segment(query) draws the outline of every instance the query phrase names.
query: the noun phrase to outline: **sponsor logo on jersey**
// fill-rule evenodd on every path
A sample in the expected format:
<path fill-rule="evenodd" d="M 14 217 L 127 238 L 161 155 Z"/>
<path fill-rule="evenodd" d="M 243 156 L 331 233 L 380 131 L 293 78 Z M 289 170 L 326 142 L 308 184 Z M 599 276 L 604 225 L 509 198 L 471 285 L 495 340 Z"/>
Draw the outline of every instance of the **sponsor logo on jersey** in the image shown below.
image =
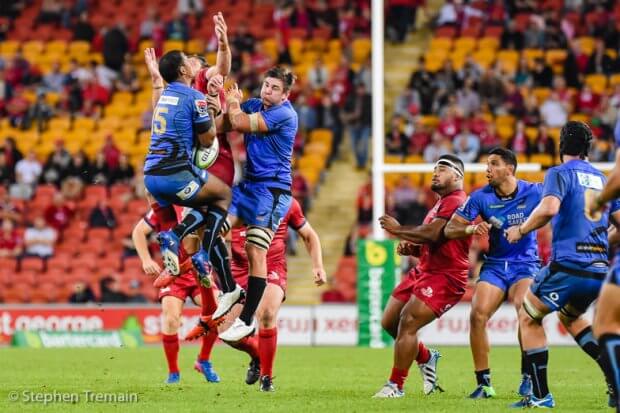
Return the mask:
<path fill-rule="evenodd" d="M 430 298 L 431 297 L 432 297 L 434 292 L 432 288 L 433 287 L 428 287 L 424 288 L 420 288 L 422 289 L 420 290 L 422 294 L 423 295 Z"/>
<path fill-rule="evenodd" d="M 177 197 L 182 200 L 186 200 L 190 198 L 199 190 L 199 186 L 197 182 L 196 181 L 192 181 L 180 191 L 176 193 Z"/>
<path fill-rule="evenodd" d="M 593 174 L 585 173 L 581 172 L 577 172 L 578 181 L 580 185 L 589 188 L 599 190 L 603 190 L 603 181 L 601 177 Z"/>
<path fill-rule="evenodd" d="M 497 204 L 495 205 L 490 205 L 489 208 L 494 209 L 504 208 L 506 206 L 502 204 Z"/>
<path fill-rule="evenodd" d="M 174 96 L 161 96 L 158 103 L 162 104 L 171 105 L 175 106 L 178 105 L 179 98 Z"/>

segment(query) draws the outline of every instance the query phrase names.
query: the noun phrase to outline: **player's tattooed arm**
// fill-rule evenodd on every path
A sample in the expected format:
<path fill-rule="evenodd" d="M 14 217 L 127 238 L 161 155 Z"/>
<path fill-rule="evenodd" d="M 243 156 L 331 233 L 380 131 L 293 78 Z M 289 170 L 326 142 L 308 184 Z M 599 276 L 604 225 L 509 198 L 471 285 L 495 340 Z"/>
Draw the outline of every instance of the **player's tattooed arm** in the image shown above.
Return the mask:
<path fill-rule="evenodd" d="M 225 93 L 228 110 L 228 116 L 233 129 L 234 130 L 243 133 L 268 132 L 269 129 L 264 119 L 260 113 L 245 114 L 241 109 L 242 92 L 238 89 L 238 85 L 235 83 L 227 89 Z"/>
<path fill-rule="evenodd" d="M 154 108 L 159 100 L 163 91 L 164 85 L 164 81 L 159 71 L 157 59 L 154 48 L 148 48 L 144 50 L 145 62 L 150 75 L 151 75 L 152 85 L 152 107 Z"/>
<path fill-rule="evenodd" d="M 464 238 L 473 235 L 480 235 L 482 236 L 487 235 L 491 227 L 489 223 L 483 221 L 478 224 L 472 224 L 464 218 L 456 214 L 455 213 L 444 228 L 444 234 L 447 239 L 453 239 Z"/>
<path fill-rule="evenodd" d="M 394 218 L 388 215 L 383 215 L 379 220 L 383 229 L 393 235 L 405 240 L 420 244 L 434 243 L 440 240 L 443 234 L 443 231 L 447 221 L 441 218 L 436 218 L 428 224 L 424 224 L 417 226 L 403 226 Z"/>
<path fill-rule="evenodd" d="M 526 221 L 522 224 L 513 226 L 507 229 L 505 235 L 507 240 L 511 243 L 516 243 L 525 235 L 542 227 L 548 223 L 559 211 L 561 203 L 560 199 L 555 196 L 549 195 L 544 197 L 536 208 L 532 212 Z"/>
<path fill-rule="evenodd" d="M 324 269 L 322 254 L 322 249 L 319 236 L 318 235 L 308 222 L 307 222 L 297 231 L 304 242 L 306 249 L 312 260 L 312 264 L 314 281 L 317 286 L 323 285 L 326 281 L 326 273 Z"/>
<path fill-rule="evenodd" d="M 161 269 L 157 262 L 154 261 L 148 249 L 148 236 L 153 230 L 142 218 L 134 228 L 131 236 L 138 255 L 142 263 L 143 271 L 148 275 L 158 276 L 161 271 Z"/>

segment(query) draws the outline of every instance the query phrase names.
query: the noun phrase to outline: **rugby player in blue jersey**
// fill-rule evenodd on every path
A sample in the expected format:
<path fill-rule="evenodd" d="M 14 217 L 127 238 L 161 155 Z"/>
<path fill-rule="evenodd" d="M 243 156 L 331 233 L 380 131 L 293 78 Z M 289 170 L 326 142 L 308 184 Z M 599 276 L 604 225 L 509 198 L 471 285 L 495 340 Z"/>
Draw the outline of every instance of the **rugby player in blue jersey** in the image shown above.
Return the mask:
<path fill-rule="evenodd" d="M 232 203 L 229 211 L 231 223 L 235 226 L 243 223 L 248 226 L 246 248 L 249 264 L 249 276 L 245 303 L 240 315 L 229 328 L 218 335 L 222 340 L 235 342 L 251 334 L 255 331 L 254 315 L 266 286 L 267 270 L 266 255 L 276 230 L 290 207 L 292 199 L 291 190 L 292 177 L 291 168 L 294 141 L 298 128 L 298 117 L 288 98 L 296 77 L 291 72 L 281 67 L 273 67 L 265 73 L 259 98 L 253 98 L 241 103 L 243 95 L 235 84 L 226 91 L 227 112 L 219 117 L 216 122 L 220 131 L 234 130 L 243 133 L 247 156 L 243 181 L 233 189 Z M 234 302 L 225 302 L 223 297 L 212 319 L 220 317 L 233 306 Z"/>
<path fill-rule="evenodd" d="M 600 347 L 593 335 L 590 323 L 582 315 L 598 296 L 608 269 L 608 237 L 607 232 L 611 214 L 617 222 L 620 216 L 617 204 L 593 217 L 588 215 L 586 201 L 589 191 L 601 191 L 605 185 L 606 177 L 586 160 L 593 136 L 589 127 L 582 122 L 570 121 L 562 128 L 560 136 L 560 153 L 562 165 L 547 170 L 543 186 L 543 197 L 540 203 L 524 223 L 510 227 L 506 235 L 509 242 L 516 243 L 533 231 L 552 221 L 553 234 L 551 262 L 536 275 L 534 282 L 525 295 L 519 315 L 519 322 L 526 367 L 532 381 L 532 393 L 516 403 L 511 407 L 555 407 L 555 402 L 548 388 L 547 377 L 548 352 L 545 332 L 542 322 L 545 316 L 552 312 L 558 312 L 559 319 L 580 346 L 588 355 L 601 364 Z"/>
<path fill-rule="evenodd" d="M 477 387 L 469 396 L 474 399 L 494 397 L 496 393 L 491 384 L 491 374 L 489 364 L 490 347 L 486 329 L 486 324 L 506 298 L 513 303 L 518 313 L 525 294 L 539 268 L 539 261 L 536 236 L 533 232 L 524 237 L 517 244 L 510 244 L 503 234 L 508 227 L 524 222 L 541 200 L 542 185 L 517 179 L 515 175 L 517 168 L 517 159 L 512 151 L 502 148 L 495 148 L 488 153 L 487 170 L 488 185 L 472 193 L 463 206 L 457 210 L 443 231 L 448 239 L 467 237 L 475 233 L 483 234 L 489 231 L 489 250 L 485 257 L 473 297 L 470 315 L 470 344 L 474 362 Z M 521 372 L 522 378 L 518 392 L 526 397 L 531 391 L 531 383 L 525 371 L 522 354 Z M 469 225 L 480 216 L 483 221 L 477 225 Z"/>
<path fill-rule="evenodd" d="M 601 349 L 601 357 L 607 376 L 610 380 L 615 398 L 610 400 L 610 407 L 616 407 L 616 411 L 620 413 L 620 402 L 618 398 L 618 391 L 620 384 L 620 249 L 616 254 L 614 264 L 606 279 L 599 295 L 593 328 Z M 609 201 L 620 196 L 620 117 L 616 124 L 614 132 L 616 144 L 616 157 L 615 166 L 603 191 L 599 194 L 594 191 L 589 192 L 588 215 L 593 219 L 603 210 Z"/>

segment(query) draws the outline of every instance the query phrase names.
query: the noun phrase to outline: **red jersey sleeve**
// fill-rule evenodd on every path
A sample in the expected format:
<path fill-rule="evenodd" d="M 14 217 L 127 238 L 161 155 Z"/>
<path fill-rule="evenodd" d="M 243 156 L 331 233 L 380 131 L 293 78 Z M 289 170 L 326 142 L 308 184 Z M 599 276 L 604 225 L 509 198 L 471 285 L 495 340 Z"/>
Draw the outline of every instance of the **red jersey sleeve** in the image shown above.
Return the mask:
<path fill-rule="evenodd" d="M 462 191 L 456 191 L 443 198 L 439 201 L 439 205 L 436 213 L 435 218 L 439 218 L 443 219 L 448 220 L 452 217 L 453 213 L 461 206 L 465 198 L 465 193 Z"/>
<path fill-rule="evenodd" d="M 200 70 L 196 76 L 194 86 L 195 89 L 205 94 L 207 93 L 207 86 L 208 80 L 206 77 L 206 75 L 208 68 L 204 68 Z"/>
<path fill-rule="evenodd" d="M 159 224 L 158 221 L 157 216 L 154 211 L 151 209 L 144 215 L 143 219 L 147 225 L 149 225 L 153 230 L 157 230 Z"/>
<path fill-rule="evenodd" d="M 301 206 L 297 200 L 294 197 L 288 214 L 289 215 L 288 220 L 288 226 L 297 231 L 307 222 L 306 218 L 303 213 Z"/>

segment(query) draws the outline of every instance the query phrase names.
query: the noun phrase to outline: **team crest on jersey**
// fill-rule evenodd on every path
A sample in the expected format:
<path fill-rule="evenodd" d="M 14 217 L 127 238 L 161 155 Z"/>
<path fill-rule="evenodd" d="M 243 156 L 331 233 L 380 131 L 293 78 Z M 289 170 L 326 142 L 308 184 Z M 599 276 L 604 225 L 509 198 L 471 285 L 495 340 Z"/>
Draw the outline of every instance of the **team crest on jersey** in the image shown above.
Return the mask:
<path fill-rule="evenodd" d="M 198 191 L 199 187 L 198 183 L 194 181 L 192 181 L 187 185 L 180 191 L 176 193 L 176 196 L 182 200 L 186 200 L 190 198 Z"/>
<path fill-rule="evenodd" d="M 202 99 L 196 99 L 195 101 L 195 105 L 198 113 L 201 115 L 206 115 L 207 113 L 208 106 L 206 100 Z"/>
<path fill-rule="evenodd" d="M 603 190 L 603 181 L 601 177 L 593 174 L 585 173 L 581 172 L 577 172 L 577 175 L 580 185 L 589 188 L 597 190 Z"/>
<path fill-rule="evenodd" d="M 422 294 L 423 295 L 430 298 L 431 297 L 432 297 L 434 292 L 432 288 L 432 287 L 428 286 L 430 287 L 422 288 L 420 290 Z"/>

